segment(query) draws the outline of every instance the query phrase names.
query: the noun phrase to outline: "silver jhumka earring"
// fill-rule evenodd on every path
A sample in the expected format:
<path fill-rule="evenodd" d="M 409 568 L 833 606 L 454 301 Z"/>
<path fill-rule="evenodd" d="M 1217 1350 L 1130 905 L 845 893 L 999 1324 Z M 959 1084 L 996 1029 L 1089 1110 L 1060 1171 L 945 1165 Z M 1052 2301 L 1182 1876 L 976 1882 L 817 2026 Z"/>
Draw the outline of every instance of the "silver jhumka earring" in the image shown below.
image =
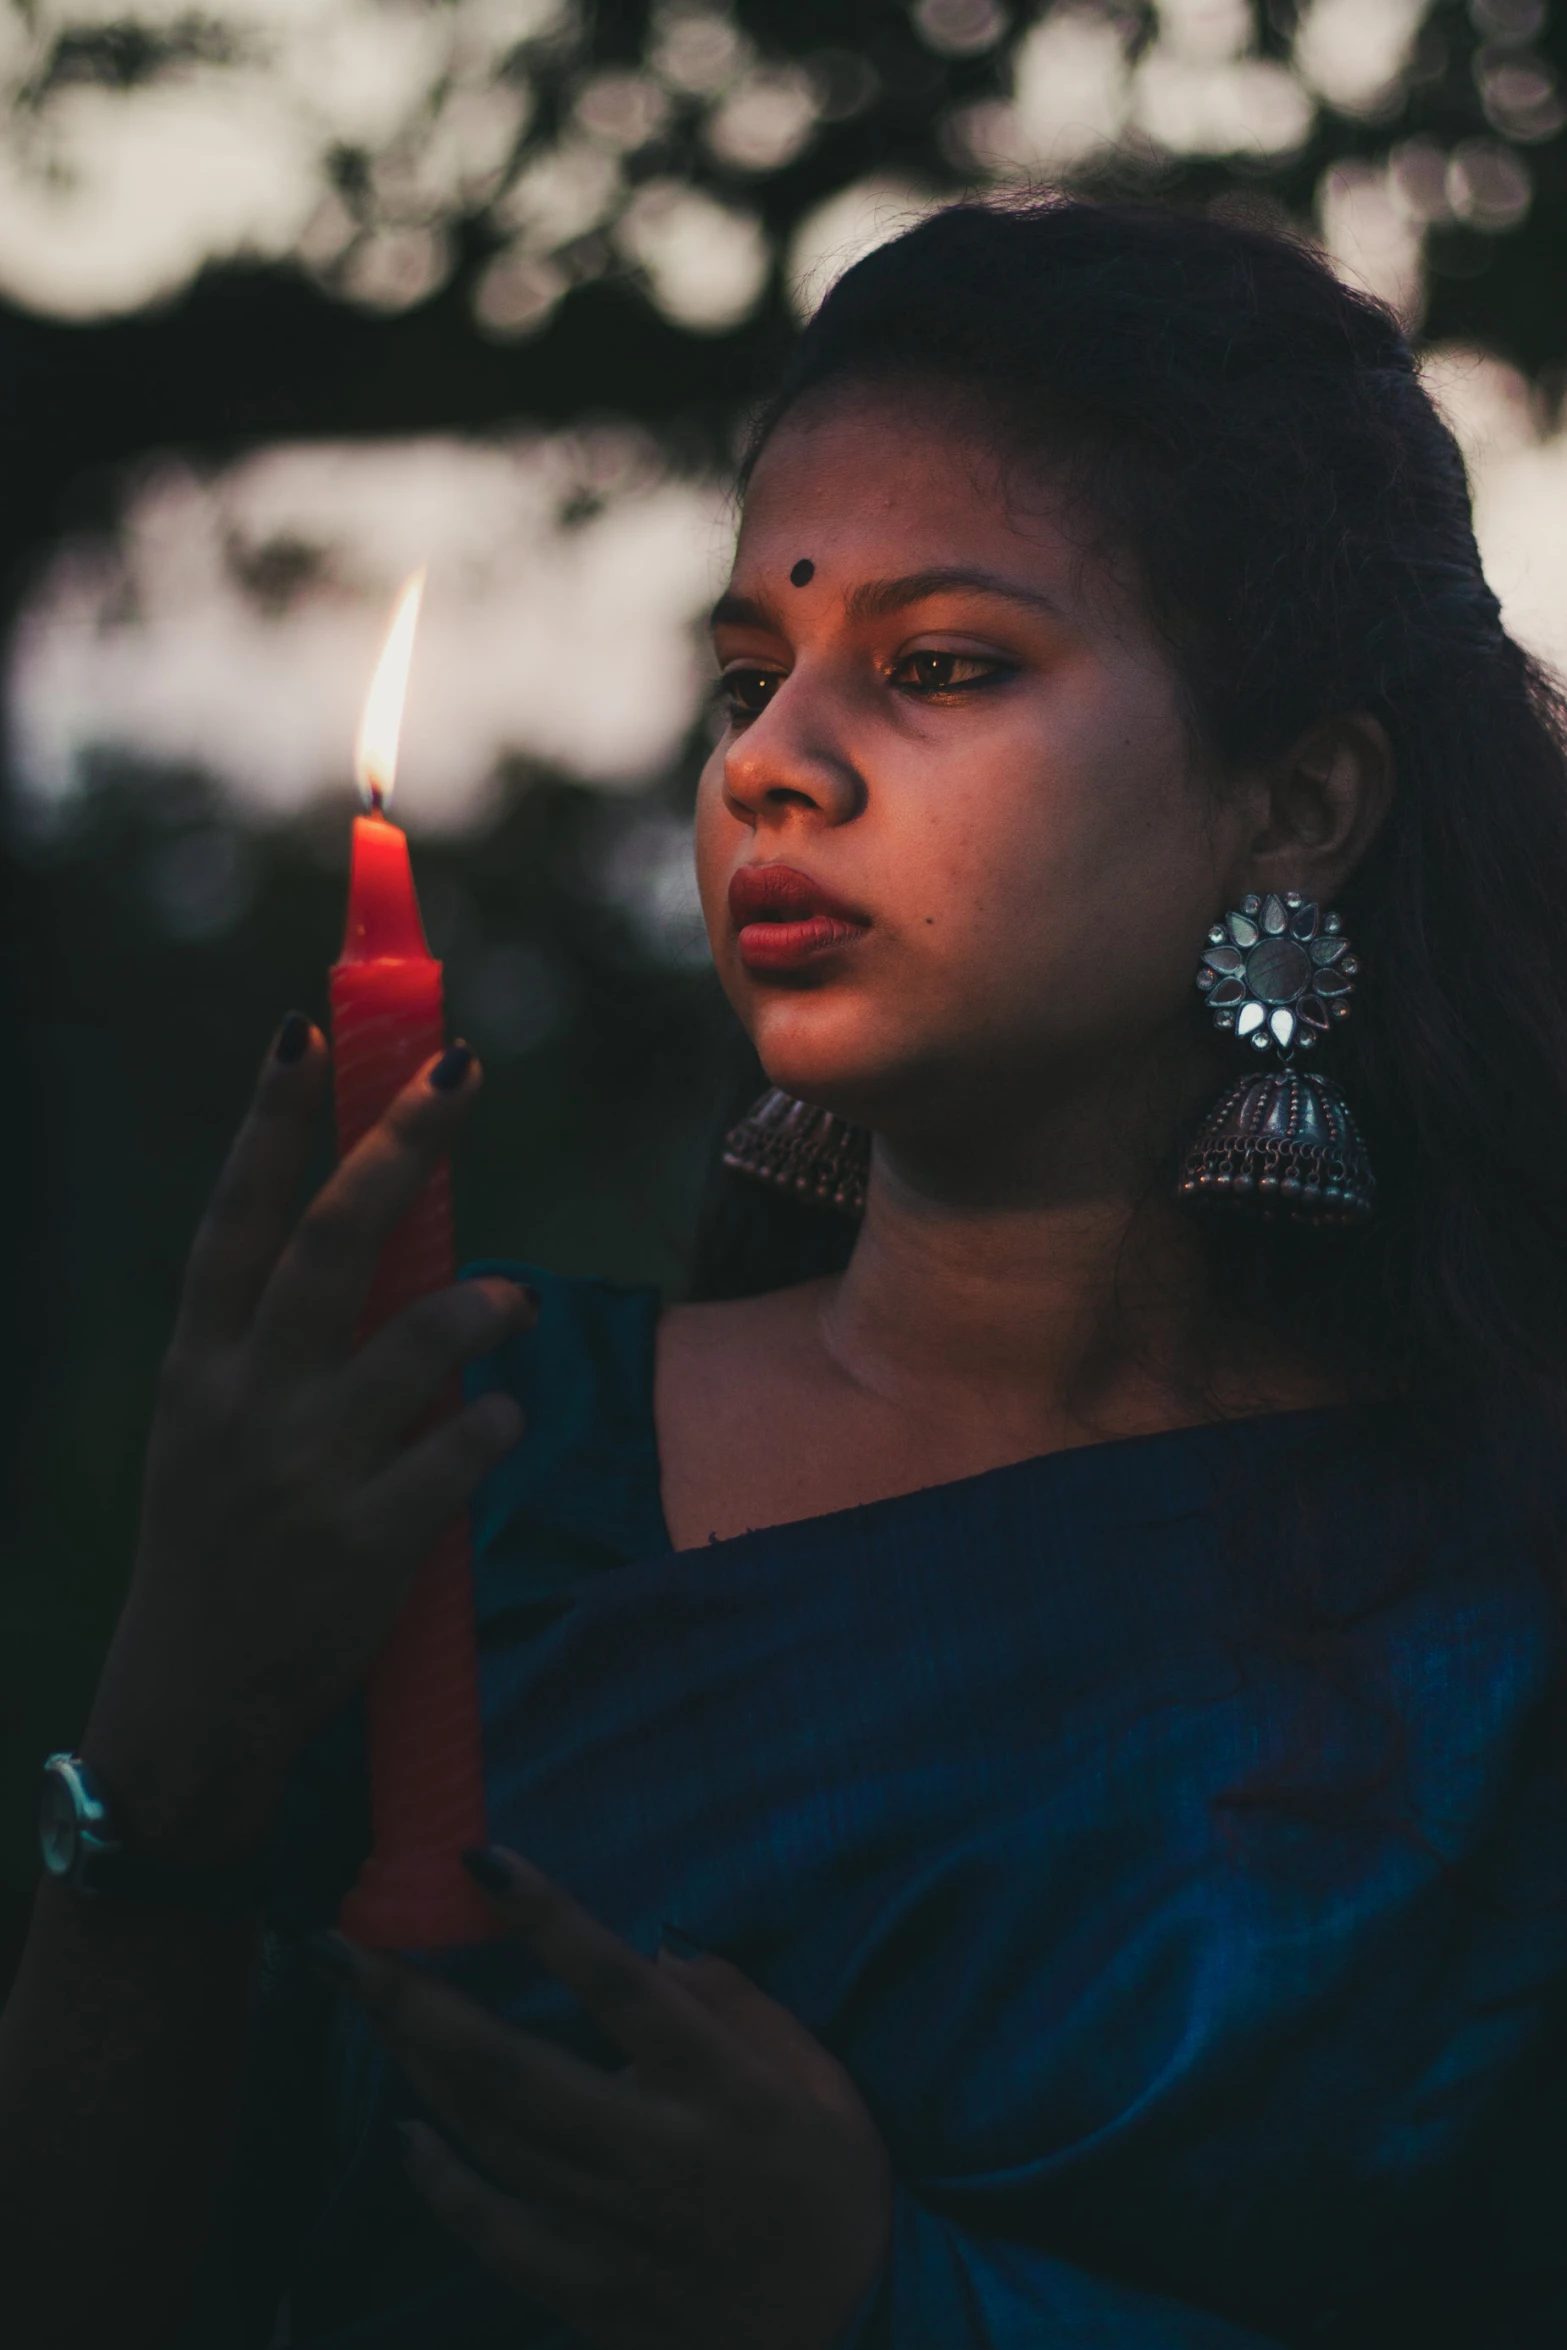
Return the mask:
<path fill-rule="evenodd" d="M 1329 1227 L 1362 1222 L 1373 1210 L 1375 1184 L 1365 1144 L 1343 1095 L 1332 1081 L 1293 1066 L 1296 1049 L 1313 1050 L 1319 1038 L 1347 1018 L 1359 965 L 1338 917 L 1295 891 L 1247 897 L 1211 928 L 1196 979 L 1217 1028 L 1279 1057 L 1281 1066 L 1237 1079 L 1207 1114 L 1182 1163 L 1181 1196 L 1224 1202 L 1293 1223 Z"/>
<path fill-rule="evenodd" d="M 803 1200 L 857 1217 L 864 1212 L 870 1157 L 870 1134 L 828 1112 L 797 1099 L 776 1088 L 768 1089 L 726 1137 L 722 1163 L 727 1169 L 771 1184 Z"/>

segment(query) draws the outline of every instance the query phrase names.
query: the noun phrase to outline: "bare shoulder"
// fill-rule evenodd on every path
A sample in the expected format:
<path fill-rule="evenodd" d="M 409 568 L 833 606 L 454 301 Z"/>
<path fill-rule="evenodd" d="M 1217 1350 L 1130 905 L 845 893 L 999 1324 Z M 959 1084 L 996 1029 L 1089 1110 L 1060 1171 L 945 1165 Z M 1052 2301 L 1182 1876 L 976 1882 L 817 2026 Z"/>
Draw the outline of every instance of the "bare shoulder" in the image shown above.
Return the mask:
<path fill-rule="evenodd" d="M 665 1516 L 677 1549 L 832 1506 L 819 1497 L 825 1438 L 835 1417 L 841 1420 L 848 1386 L 821 1343 L 819 1315 L 824 1282 L 811 1282 L 756 1298 L 675 1307 L 659 1323 L 655 1387 L 655 1413 Z"/>

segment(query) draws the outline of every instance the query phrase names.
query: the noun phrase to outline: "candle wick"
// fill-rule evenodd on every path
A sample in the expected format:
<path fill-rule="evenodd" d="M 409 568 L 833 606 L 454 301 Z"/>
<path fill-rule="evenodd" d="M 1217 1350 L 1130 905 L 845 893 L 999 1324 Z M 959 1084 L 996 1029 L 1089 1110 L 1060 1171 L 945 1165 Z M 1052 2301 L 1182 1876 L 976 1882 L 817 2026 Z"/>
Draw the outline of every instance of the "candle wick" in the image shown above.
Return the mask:
<path fill-rule="evenodd" d="M 370 810 L 373 815 L 378 817 L 384 815 L 384 795 L 380 782 L 372 780 L 369 785 Z"/>

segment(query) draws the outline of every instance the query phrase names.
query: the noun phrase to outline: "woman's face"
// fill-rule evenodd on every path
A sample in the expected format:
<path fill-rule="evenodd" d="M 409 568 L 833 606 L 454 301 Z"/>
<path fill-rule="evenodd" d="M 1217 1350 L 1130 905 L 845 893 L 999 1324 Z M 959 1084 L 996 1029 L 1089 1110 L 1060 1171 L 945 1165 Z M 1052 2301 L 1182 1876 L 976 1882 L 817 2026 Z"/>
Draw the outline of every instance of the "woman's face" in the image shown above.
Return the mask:
<path fill-rule="evenodd" d="M 1196 962 L 1237 857 L 1238 830 L 1194 766 L 1175 673 L 1134 592 L 1069 534 L 1043 484 L 1020 511 L 993 456 L 931 403 L 846 391 L 788 419 L 767 445 L 750 486 L 732 579 L 713 621 L 728 724 L 704 772 L 698 808 L 698 872 L 719 974 L 774 1083 L 886 1132 L 927 1130 L 1037 1103 L 1041 1112 L 1173 1031 L 1184 1038 Z"/>

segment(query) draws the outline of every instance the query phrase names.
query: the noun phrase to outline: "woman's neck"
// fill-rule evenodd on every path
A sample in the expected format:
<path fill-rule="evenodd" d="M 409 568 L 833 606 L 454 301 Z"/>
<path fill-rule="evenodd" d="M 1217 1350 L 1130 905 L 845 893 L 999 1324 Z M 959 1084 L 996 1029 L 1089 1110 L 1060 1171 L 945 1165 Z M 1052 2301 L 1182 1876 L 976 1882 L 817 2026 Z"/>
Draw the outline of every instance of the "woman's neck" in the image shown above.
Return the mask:
<path fill-rule="evenodd" d="M 1216 1328 L 1201 1236 L 1158 1170 L 1159 1143 L 1109 1150 L 1091 1117 L 1024 1135 L 986 1129 L 977 1104 L 967 1121 L 945 1117 L 937 1140 L 877 1140 L 862 1231 L 843 1274 L 743 1300 L 674 1309 L 661 1323 L 655 1405 L 666 1515 L 677 1547 L 940 1484 L 1048 1452 L 1204 1422 L 1345 1401 L 1338 1382 L 1317 1376 L 1288 1348 L 1244 1343 Z"/>
<path fill-rule="evenodd" d="M 1195 1251 L 1175 1214 L 1117 1199 L 1079 1199 L 1045 1205 L 973 1205 L 935 1199 L 885 1167 L 876 1168 L 856 1249 L 845 1273 L 822 1290 L 820 1309 L 823 1343 L 848 1376 L 892 1404 L 1034 1418 L 1097 1416 L 1128 1385 L 1142 1395 L 1152 1378 L 1164 1385 L 1188 1354 L 1200 1293 Z"/>
<path fill-rule="evenodd" d="M 1056 1127 L 1053 1146 L 1040 1150 L 1021 1137 L 1008 1157 L 991 1135 L 973 1161 L 877 1144 L 863 1226 L 847 1271 L 819 1291 L 821 1342 L 853 1382 L 903 1407 L 1083 1428 L 1085 1435 L 1126 1432 L 1158 1421 L 1220 1416 L 1340 1399 L 1293 1347 L 1222 1328 L 1209 1299 L 1206 1254 L 1191 1214 L 1168 1195 L 1154 1148 L 1090 1149 L 1080 1127 L 1075 1141 Z"/>

